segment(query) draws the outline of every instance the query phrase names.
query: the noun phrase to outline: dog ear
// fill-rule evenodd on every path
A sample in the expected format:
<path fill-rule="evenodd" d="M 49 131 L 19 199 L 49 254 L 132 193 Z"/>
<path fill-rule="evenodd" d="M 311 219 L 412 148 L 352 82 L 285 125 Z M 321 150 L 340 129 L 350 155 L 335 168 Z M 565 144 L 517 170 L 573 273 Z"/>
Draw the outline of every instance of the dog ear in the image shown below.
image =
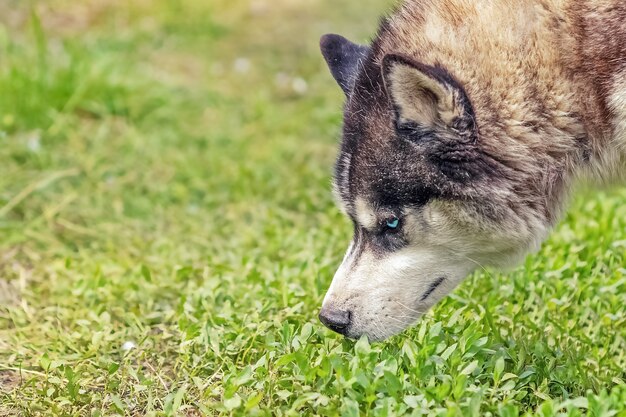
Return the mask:
<path fill-rule="evenodd" d="M 421 129 L 431 130 L 437 127 L 451 129 L 462 137 L 475 141 L 476 131 L 472 106 L 463 87 L 443 68 L 421 64 L 404 55 L 388 54 L 383 59 L 382 68 L 385 85 L 396 111 L 397 126 L 408 125 L 417 126 Z"/>
<path fill-rule="evenodd" d="M 326 34 L 320 40 L 320 48 L 323 56 L 327 63 L 332 75 L 347 96 L 348 96 L 353 89 L 357 74 L 359 62 L 368 55 L 370 48 L 366 46 L 358 45 L 351 42 L 342 36 L 333 34 Z"/>

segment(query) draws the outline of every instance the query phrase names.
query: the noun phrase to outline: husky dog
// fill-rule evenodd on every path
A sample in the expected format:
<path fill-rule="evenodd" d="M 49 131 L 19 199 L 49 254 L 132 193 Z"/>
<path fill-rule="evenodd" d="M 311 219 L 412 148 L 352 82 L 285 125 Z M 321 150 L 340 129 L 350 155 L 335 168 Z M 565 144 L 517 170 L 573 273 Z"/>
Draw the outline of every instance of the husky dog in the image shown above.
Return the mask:
<path fill-rule="evenodd" d="M 342 145 L 335 169 L 334 189 L 339 205 L 354 224 L 354 237 L 324 299 L 319 317 L 327 327 L 346 336 L 382 340 L 405 329 L 479 266 L 509 267 L 536 249 L 558 221 L 572 185 L 581 178 L 606 182 L 626 179 L 626 1 L 620 0 L 405 0 L 381 25 L 370 46 L 356 45 L 338 35 L 324 35 L 319 43 L 332 74 L 346 95 Z"/>

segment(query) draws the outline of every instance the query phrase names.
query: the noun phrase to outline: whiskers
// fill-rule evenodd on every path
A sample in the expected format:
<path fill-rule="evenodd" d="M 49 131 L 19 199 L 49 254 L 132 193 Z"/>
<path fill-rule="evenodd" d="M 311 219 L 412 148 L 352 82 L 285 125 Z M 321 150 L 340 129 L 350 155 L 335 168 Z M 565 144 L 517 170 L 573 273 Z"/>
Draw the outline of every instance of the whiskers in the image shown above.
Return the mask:
<path fill-rule="evenodd" d="M 389 314 L 385 315 L 386 322 L 384 326 L 379 317 L 377 317 L 374 323 L 378 333 L 382 333 L 387 337 L 392 334 L 400 333 L 413 324 L 420 316 L 424 314 L 427 310 L 417 310 L 409 307 L 394 298 L 393 302 L 402 308 L 400 315 L 393 315 Z"/>
<path fill-rule="evenodd" d="M 373 335 L 375 340 L 381 340 L 385 338 L 385 333 L 382 327 L 382 323 L 381 323 L 379 318 L 375 316 L 374 324 L 376 328 Z"/>
<path fill-rule="evenodd" d="M 369 316 L 366 320 L 367 325 L 367 334 L 370 341 L 381 341 L 393 335 L 398 334 L 410 327 L 420 316 L 424 314 L 427 310 L 418 310 L 410 307 L 395 299 L 390 299 L 401 308 L 394 309 L 396 314 L 391 314 L 391 310 L 385 310 Z"/>
<path fill-rule="evenodd" d="M 410 313 L 413 313 L 410 315 L 416 319 L 420 316 L 427 312 L 427 310 L 416 310 L 409 307 L 403 304 L 399 301 L 395 299 L 393 301 L 401 307 L 406 310 Z"/>

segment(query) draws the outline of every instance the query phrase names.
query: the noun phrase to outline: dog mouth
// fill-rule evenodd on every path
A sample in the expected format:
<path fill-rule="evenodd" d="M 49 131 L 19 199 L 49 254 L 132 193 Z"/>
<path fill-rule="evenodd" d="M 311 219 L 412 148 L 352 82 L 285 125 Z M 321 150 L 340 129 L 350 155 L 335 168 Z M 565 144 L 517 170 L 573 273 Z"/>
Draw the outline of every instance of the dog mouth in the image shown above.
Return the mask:
<path fill-rule="evenodd" d="M 417 283 L 409 294 L 391 286 L 379 286 L 369 293 L 359 293 L 355 291 L 338 298 L 329 297 L 322 306 L 319 313 L 319 319 L 325 327 L 349 339 L 357 339 L 365 335 L 372 342 L 382 341 L 411 327 L 419 317 L 427 311 L 441 294 L 443 290 L 441 287 L 453 278 L 440 271 L 440 275 L 422 276 L 422 286 Z"/>
<path fill-rule="evenodd" d="M 430 285 L 426 291 L 422 296 L 420 300 L 420 303 L 424 301 L 444 282 L 446 278 L 444 277 L 440 277 L 437 279 L 432 283 Z"/>

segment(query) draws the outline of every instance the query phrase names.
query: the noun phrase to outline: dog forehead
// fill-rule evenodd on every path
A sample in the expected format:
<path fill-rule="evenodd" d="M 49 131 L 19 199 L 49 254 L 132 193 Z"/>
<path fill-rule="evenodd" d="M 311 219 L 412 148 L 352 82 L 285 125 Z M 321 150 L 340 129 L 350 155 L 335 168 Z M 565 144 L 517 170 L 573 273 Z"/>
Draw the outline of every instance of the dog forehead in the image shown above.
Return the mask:
<path fill-rule="evenodd" d="M 365 124 L 349 133 L 350 139 L 356 141 L 357 145 L 348 150 L 342 151 L 343 155 L 350 155 L 343 158 L 344 163 L 338 163 L 337 177 L 340 181 L 336 186 L 344 189 L 340 194 L 343 200 L 356 207 L 357 200 L 367 202 L 370 207 L 384 208 L 418 204 L 430 198 L 433 193 L 432 187 L 433 181 L 429 165 L 423 154 L 410 143 L 404 140 L 397 138 L 393 129 L 372 131 Z"/>
<path fill-rule="evenodd" d="M 345 212 L 355 216 L 357 196 L 373 207 L 396 207 L 408 205 L 422 204 L 432 196 L 433 173 L 422 149 L 409 141 L 399 138 L 395 126 L 395 114 L 383 84 L 380 68 L 373 62 L 366 62 L 361 69 L 351 95 L 344 109 L 343 133 L 340 153 L 335 168 L 335 179 L 334 188 L 340 204 Z"/>

